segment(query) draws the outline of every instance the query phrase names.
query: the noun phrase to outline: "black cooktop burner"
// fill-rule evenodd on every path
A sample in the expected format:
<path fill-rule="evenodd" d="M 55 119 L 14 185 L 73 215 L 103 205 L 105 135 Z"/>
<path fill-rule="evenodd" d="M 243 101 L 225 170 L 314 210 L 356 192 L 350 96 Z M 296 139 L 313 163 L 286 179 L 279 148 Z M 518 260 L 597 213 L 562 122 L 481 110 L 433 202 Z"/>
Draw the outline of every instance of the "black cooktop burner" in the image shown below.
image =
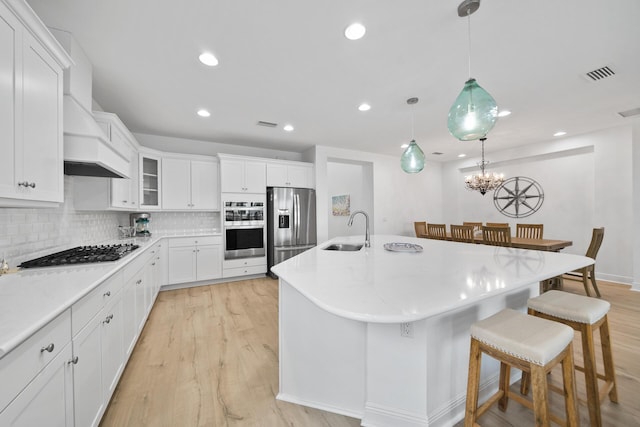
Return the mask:
<path fill-rule="evenodd" d="M 120 259 L 139 247 L 138 245 L 132 244 L 117 244 L 113 245 L 87 246 L 80 246 L 24 262 L 17 267 L 28 268 L 69 265 L 91 263 L 114 261 Z"/>

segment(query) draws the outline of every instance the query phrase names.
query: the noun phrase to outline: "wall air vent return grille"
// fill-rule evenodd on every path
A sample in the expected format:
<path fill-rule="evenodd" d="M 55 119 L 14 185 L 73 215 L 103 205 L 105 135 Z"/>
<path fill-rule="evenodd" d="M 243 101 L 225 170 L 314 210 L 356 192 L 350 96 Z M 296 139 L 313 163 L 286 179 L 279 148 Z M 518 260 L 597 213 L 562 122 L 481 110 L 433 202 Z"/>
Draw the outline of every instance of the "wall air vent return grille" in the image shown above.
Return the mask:
<path fill-rule="evenodd" d="M 615 73 L 609 66 L 605 66 L 605 67 L 600 68 L 586 73 L 586 76 L 589 80 L 594 81 L 598 81 L 608 77 L 611 77 L 615 75 Z"/>
<path fill-rule="evenodd" d="M 441 155 L 444 153 L 440 152 L 433 152 L 430 154 L 435 155 Z"/>
<path fill-rule="evenodd" d="M 637 116 L 635 115 L 640 115 L 640 107 L 638 108 L 636 108 L 620 112 L 618 112 L 619 115 L 626 118 L 626 117 Z"/>
<path fill-rule="evenodd" d="M 259 126 L 268 127 L 272 128 L 277 127 L 277 123 L 270 122 L 264 121 L 258 121 L 257 124 Z"/>

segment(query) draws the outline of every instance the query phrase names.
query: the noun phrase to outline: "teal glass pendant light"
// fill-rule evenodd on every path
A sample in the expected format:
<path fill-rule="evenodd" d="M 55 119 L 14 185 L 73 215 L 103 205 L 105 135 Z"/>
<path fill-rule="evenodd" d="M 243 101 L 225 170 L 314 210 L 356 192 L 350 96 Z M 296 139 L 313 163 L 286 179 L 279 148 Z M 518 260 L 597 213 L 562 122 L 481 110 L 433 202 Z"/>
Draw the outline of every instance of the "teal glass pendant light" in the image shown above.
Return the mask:
<path fill-rule="evenodd" d="M 412 139 L 403 153 L 401 157 L 401 167 L 404 172 L 409 173 L 417 173 L 423 170 L 425 165 L 425 154 L 417 144 L 413 135 L 414 129 L 414 116 L 412 112 Z M 413 97 L 407 100 L 408 105 L 413 105 L 418 102 L 418 98 Z"/>
<path fill-rule="evenodd" d="M 489 131 L 493 128 L 497 120 L 498 108 L 494 98 L 478 84 L 474 78 L 469 77 L 459 95 L 449 110 L 448 119 L 448 129 L 453 136 L 462 141 L 476 140 L 486 136 Z M 469 52 L 469 74 L 471 77 L 471 46 L 470 15 L 480 7 L 480 0 L 464 0 L 458 7 L 458 16 L 468 18 Z"/>

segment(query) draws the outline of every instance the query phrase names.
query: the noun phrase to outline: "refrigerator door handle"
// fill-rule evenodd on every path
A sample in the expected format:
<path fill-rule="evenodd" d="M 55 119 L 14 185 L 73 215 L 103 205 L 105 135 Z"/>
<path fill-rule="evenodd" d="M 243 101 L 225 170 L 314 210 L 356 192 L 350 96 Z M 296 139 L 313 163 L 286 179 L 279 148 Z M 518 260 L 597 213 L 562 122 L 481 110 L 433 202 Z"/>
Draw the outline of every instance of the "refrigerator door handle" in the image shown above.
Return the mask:
<path fill-rule="evenodd" d="M 295 240 L 296 244 L 299 244 L 299 239 L 300 217 L 300 211 L 299 194 L 294 194 L 294 203 L 295 211 L 294 215 L 295 227 Z"/>

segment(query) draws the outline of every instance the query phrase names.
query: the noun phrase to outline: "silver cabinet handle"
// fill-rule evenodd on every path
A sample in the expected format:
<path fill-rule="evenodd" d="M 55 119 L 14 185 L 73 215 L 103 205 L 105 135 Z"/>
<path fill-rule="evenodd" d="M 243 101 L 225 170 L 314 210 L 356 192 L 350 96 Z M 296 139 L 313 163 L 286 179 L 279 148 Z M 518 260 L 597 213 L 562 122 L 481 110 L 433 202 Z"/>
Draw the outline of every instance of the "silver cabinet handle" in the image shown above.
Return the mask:
<path fill-rule="evenodd" d="M 106 324 L 110 323 L 110 322 L 113 318 L 113 314 L 111 314 L 107 316 L 103 322 L 104 323 L 108 323 Z"/>
<path fill-rule="evenodd" d="M 136 284 L 141 284 L 142 283 L 142 279 L 140 279 L 136 281 Z"/>
<path fill-rule="evenodd" d="M 126 204 L 127 202 L 127 200 L 124 200 L 121 202 Z"/>
<path fill-rule="evenodd" d="M 102 295 L 108 297 L 111 296 L 111 293 L 112 292 L 108 291 Z"/>
<path fill-rule="evenodd" d="M 41 352 L 42 354 L 45 350 L 46 351 L 51 353 L 54 349 L 55 348 L 54 343 L 50 343 L 50 344 L 46 346 L 41 348 Z"/>
<path fill-rule="evenodd" d="M 69 359 L 68 364 L 72 364 L 76 365 L 77 364 L 79 360 L 78 356 L 73 357 L 70 361 Z"/>
<path fill-rule="evenodd" d="M 154 266 L 156 265 L 156 264 L 155 262 L 150 265 Z"/>
<path fill-rule="evenodd" d="M 23 181 L 25 182 L 18 182 L 18 186 L 20 186 L 34 188 L 36 187 L 36 183 L 34 182 L 29 183 L 28 181 Z"/>

